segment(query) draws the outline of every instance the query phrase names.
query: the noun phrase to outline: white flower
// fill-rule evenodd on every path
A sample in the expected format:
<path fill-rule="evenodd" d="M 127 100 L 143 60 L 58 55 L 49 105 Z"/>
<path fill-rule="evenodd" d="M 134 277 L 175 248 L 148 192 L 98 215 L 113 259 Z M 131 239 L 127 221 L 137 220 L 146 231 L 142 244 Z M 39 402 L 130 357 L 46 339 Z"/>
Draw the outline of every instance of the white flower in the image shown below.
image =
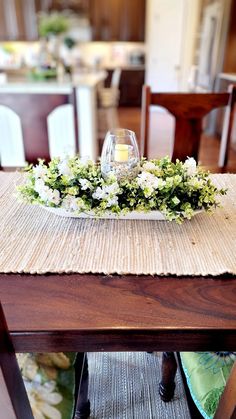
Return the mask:
<path fill-rule="evenodd" d="M 63 200 L 61 206 L 66 210 L 76 211 L 77 209 L 77 199 L 74 197 L 70 195 L 67 195 Z"/>
<path fill-rule="evenodd" d="M 117 194 L 119 191 L 119 184 L 116 182 L 113 183 L 105 186 L 104 189 L 107 194 Z"/>
<path fill-rule="evenodd" d="M 52 193 L 51 196 L 51 203 L 52 201 L 55 205 L 59 205 L 60 201 L 60 192 L 56 189 L 52 190 L 51 188 Z"/>
<path fill-rule="evenodd" d="M 109 185 L 105 185 L 101 188 L 102 187 L 97 187 L 95 191 L 92 196 L 95 199 L 102 200 L 106 201 L 107 205 L 105 206 L 110 207 L 118 204 L 118 197 L 115 195 L 120 192 L 118 191 L 120 190 L 119 185 L 117 182 L 115 182 Z"/>
<path fill-rule="evenodd" d="M 61 206 L 63 208 L 69 211 L 80 211 L 84 209 L 85 209 L 85 205 L 83 199 L 74 197 L 70 195 L 67 195 L 63 200 Z"/>
<path fill-rule="evenodd" d="M 68 159 L 64 159 L 59 162 L 61 163 L 58 163 L 58 170 L 60 175 L 64 175 L 70 177 L 68 178 L 73 178 L 73 175 L 71 169 L 68 164 Z"/>
<path fill-rule="evenodd" d="M 92 186 L 90 182 L 86 179 L 81 178 L 79 181 L 81 185 L 81 189 L 84 190 L 91 189 Z"/>
<path fill-rule="evenodd" d="M 85 209 L 85 204 L 82 198 L 77 198 L 77 203 L 76 201 L 77 205 L 77 210 L 78 210 L 80 211 Z"/>
<path fill-rule="evenodd" d="M 55 189 L 56 190 L 51 189 L 47 186 L 44 187 L 46 188 L 39 193 L 39 194 L 42 199 L 43 200 L 49 203 L 54 203 L 55 205 L 59 205 L 60 201 L 60 193 L 59 191 Z"/>
<path fill-rule="evenodd" d="M 117 194 L 119 191 L 119 186 L 117 182 L 115 182 L 109 185 L 105 185 L 101 188 L 102 187 L 97 187 L 95 191 L 92 196 L 95 199 L 101 200 L 102 199 L 110 198 Z"/>
<path fill-rule="evenodd" d="M 158 188 L 159 184 L 159 179 L 154 175 L 148 172 L 142 172 L 142 173 L 138 175 L 137 182 L 139 186 L 143 189 L 148 188 L 153 190 L 151 191 L 153 191 Z"/>
<path fill-rule="evenodd" d="M 140 187 L 144 192 L 145 197 L 149 197 L 158 187 L 159 185 L 159 178 L 158 178 L 154 175 L 148 172 L 142 172 L 142 173 L 138 175 L 137 182 Z"/>
<path fill-rule="evenodd" d="M 42 179 L 38 179 L 35 181 L 35 185 L 34 187 L 35 191 L 39 194 L 43 191 L 44 191 L 44 190 L 46 186 L 43 180 Z"/>
<path fill-rule="evenodd" d="M 158 181 L 158 189 L 161 190 L 166 186 L 166 181 L 162 179 L 159 178 Z"/>
<path fill-rule="evenodd" d="M 33 172 L 35 179 L 40 178 L 45 179 L 45 178 L 47 174 L 47 168 L 42 165 L 43 164 L 39 164 L 37 165 L 33 168 Z"/>
<path fill-rule="evenodd" d="M 52 189 L 47 186 L 42 179 L 36 179 L 34 188 L 36 192 L 37 192 L 42 200 L 46 202 L 50 202 L 56 204 L 54 205 L 59 205 L 60 201 L 60 192 L 56 189 Z"/>
<path fill-rule="evenodd" d="M 98 187 L 97 187 L 95 191 L 92 195 L 93 198 L 96 199 L 100 200 L 105 198 L 106 194 L 106 192 L 104 188 Z"/>
<path fill-rule="evenodd" d="M 90 161 L 91 163 L 91 160 L 89 156 L 84 156 L 80 158 L 80 162 L 81 166 L 86 166 Z"/>
<path fill-rule="evenodd" d="M 152 162 L 151 162 L 148 161 L 144 163 L 142 167 L 144 170 L 149 172 L 150 171 L 156 170 L 157 168 L 157 166 Z"/>
<path fill-rule="evenodd" d="M 105 206 L 110 207 L 118 204 L 118 198 L 117 196 L 113 196 L 113 197 L 108 199 L 107 201 L 107 205 Z"/>
<path fill-rule="evenodd" d="M 187 170 L 187 175 L 190 176 L 194 176 L 196 174 L 197 170 L 197 164 L 194 158 L 191 157 L 191 158 L 188 157 L 185 161 L 184 165 L 183 165 Z"/>
<path fill-rule="evenodd" d="M 25 381 L 25 385 L 28 396 L 33 413 L 35 419 L 62 419 L 62 416 L 59 410 L 54 406 L 60 403 L 63 399 L 62 395 L 55 391 L 56 385 L 55 381 L 51 381 L 47 382 L 43 385 L 33 382 L 29 382 Z"/>

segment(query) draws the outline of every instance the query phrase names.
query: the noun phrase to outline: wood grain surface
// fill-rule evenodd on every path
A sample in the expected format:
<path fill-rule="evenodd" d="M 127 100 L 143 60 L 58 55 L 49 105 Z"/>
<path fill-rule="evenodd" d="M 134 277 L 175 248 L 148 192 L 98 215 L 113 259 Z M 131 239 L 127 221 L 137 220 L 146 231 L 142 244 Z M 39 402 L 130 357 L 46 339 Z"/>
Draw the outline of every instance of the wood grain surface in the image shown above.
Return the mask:
<path fill-rule="evenodd" d="M 213 279 L 209 278 L 165 278 L 145 276 L 124 276 L 84 275 L 32 275 L 6 274 L 0 276 L 0 297 L 5 313 L 10 332 L 16 351 L 51 351 L 74 350 L 84 352 L 88 351 L 159 350 L 163 351 L 168 350 L 180 351 L 189 350 L 234 350 L 236 346 L 236 281 L 232 278 Z"/>

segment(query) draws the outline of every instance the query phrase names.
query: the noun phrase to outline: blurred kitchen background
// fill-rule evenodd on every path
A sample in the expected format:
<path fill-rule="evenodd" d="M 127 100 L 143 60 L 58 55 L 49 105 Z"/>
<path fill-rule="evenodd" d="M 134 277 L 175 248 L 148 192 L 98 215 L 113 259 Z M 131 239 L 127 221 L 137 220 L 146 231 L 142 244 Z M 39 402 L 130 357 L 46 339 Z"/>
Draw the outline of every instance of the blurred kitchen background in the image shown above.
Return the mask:
<path fill-rule="evenodd" d="M 225 91 L 230 83 L 236 82 L 236 0 L 0 0 L 0 92 L 14 93 L 14 85 L 45 82 L 57 84 L 70 83 L 77 85 L 84 74 L 87 82 L 89 76 L 100 75 L 97 80 L 96 89 L 100 86 L 100 95 L 96 93 L 96 109 L 109 108 L 118 111 L 117 115 L 111 113 L 106 122 L 104 129 L 100 129 L 101 121 L 94 127 L 97 137 L 104 137 L 101 133 L 115 124 L 134 129 L 139 137 L 141 90 L 144 83 L 149 84 L 154 91 Z M 220 135 L 222 127 L 222 115 L 213 116 L 208 123 L 208 131 L 215 136 Z M 173 127 L 171 118 L 163 124 L 162 138 Z M 165 154 L 169 147 L 165 145 L 158 150 L 153 147 L 153 154 Z M 236 134 L 234 129 L 232 143 L 234 148 Z M 114 95 L 114 88 L 119 92 Z"/>

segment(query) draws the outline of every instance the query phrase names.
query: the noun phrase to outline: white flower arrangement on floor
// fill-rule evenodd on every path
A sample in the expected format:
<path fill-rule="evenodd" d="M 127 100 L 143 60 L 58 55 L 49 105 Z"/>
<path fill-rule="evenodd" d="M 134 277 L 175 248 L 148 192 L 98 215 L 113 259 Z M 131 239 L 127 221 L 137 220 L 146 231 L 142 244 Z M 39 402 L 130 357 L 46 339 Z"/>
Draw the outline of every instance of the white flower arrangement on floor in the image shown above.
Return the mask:
<path fill-rule="evenodd" d="M 218 206 L 217 195 L 224 195 L 226 190 L 217 188 L 212 182 L 207 172 L 197 165 L 193 158 L 188 158 L 184 163 L 178 160 L 174 163 L 167 157 L 157 160 L 141 160 L 138 175 L 132 179 L 125 179 L 118 181 L 112 172 L 105 180 L 102 176 L 100 165 L 88 160 L 83 160 L 77 156 L 63 159 L 54 158 L 47 166 L 43 161 L 39 161 L 38 165 L 27 167 L 28 174 L 26 183 L 18 187 L 20 196 L 26 203 L 38 204 L 48 207 L 61 208 L 73 214 L 93 212 L 94 216 L 100 217 L 108 213 L 119 215 L 124 215 L 133 211 L 145 212 L 160 211 L 168 221 L 174 220 L 179 224 L 185 219 L 191 219 L 195 212 L 201 210 L 211 211 Z"/>

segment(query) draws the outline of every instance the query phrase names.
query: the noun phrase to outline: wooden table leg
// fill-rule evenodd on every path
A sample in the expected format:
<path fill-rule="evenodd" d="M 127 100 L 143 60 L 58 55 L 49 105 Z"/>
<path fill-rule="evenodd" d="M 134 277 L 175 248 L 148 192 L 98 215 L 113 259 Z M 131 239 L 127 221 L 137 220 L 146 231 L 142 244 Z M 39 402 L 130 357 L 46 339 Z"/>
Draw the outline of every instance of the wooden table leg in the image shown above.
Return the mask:
<path fill-rule="evenodd" d="M 1 304 L 0 302 L 0 417 L 6 419 L 34 419 L 20 371 L 8 330 L 6 321 Z"/>
<path fill-rule="evenodd" d="M 174 352 L 163 352 L 162 359 L 162 376 L 161 381 L 159 385 L 159 393 L 161 398 L 164 402 L 168 402 L 172 399 L 174 395 L 175 385 L 175 377 L 177 369 L 177 364 Z"/>
<path fill-rule="evenodd" d="M 75 410 L 74 419 L 87 419 L 90 414 L 90 402 L 88 399 L 88 382 L 89 378 L 88 369 L 88 364 L 87 357 L 86 353 L 81 352 L 77 354 L 76 359 L 74 367 L 75 367 L 76 382 L 75 389 L 75 397 L 76 403 Z"/>

